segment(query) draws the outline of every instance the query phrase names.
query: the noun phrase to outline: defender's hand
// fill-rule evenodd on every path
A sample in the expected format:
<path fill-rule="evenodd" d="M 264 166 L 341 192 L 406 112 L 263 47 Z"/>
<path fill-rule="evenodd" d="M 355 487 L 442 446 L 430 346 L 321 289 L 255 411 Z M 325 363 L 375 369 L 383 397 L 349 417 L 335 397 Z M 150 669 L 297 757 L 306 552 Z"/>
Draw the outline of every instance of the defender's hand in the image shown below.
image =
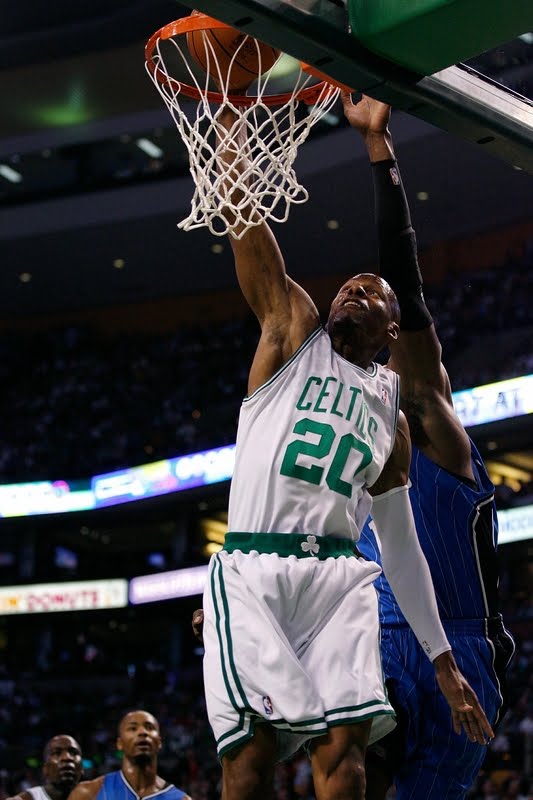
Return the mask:
<path fill-rule="evenodd" d="M 451 709 L 454 730 L 459 735 L 463 728 L 470 741 L 485 745 L 494 737 L 494 732 L 480 704 L 476 694 L 460 671 L 451 652 L 445 652 L 436 658 L 434 662 L 437 682 Z"/>
<path fill-rule="evenodd" d="M 204 615 L 202 609 L 198 609 L 193 612 L 192 619 L 192 629 L 195 636 L 202 644 L 203 642 L 203 631 Z"/>
<path fill-rule="evenodd" d="M 341 98 L 343 105 L 344 113 L 351 126 L 359 131 L 365 138 L 370 135 L 384 135 L 388 133 L 388 126 L 390 118 L 391 108 L 389 105 L 364 95 L 361 98 L 355 105 L 352 101 L 352 95 L 347 92 L 341 92 Z"/>

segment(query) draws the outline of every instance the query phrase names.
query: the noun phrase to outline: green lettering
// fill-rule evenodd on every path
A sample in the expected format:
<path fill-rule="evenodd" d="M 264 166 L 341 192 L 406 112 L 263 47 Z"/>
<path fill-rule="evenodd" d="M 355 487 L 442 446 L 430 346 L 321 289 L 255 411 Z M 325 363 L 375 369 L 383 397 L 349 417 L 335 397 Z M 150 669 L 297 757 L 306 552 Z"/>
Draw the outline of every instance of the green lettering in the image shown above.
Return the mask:
<path fill-rule="evenodd" d="M 320 404 L 323 398 L 329 396 L 327 389 L 328 384 L 333 381 L 337 383 L 337 379 L 331 376 L 325 378 L 323 385 L 319 393 L 317 400 L 313 409 L 314 412 L 320 413 L 324 413 L 328 410 L 325 408 L 321 408 Z"/>
<path fill-rule="evenodd" d="M 349 421 L 351 417 L 353 411 L 357 396 L 361 393 L 361 389 L 351 386 L 349 388 L 352 393 L 352 396 L 346 417 L 346 420 Z"/>
<path fill-rule="evenodd" d="M 368 408 L 365 402 L 363 401 L 360 408 L 357 420 L 355 424 L 356 428 L 359 432 L 363 438 L 366 438 L 365 431 L 365 427 L 364 423 L 368 415 Z"/>
<path fill-rule="evenodd" d="M 370 439 L 373 445 L 374 444 L 375 446 L 375 441 L 374 434 L 378 429 L 378 424 L 374 417 L 370 417 L 368 424 L 368 434 Z"/>
<path fill-rule="evenodd" d="M 305 411 L 310 409 L 313 401 L 309 401 L 306 405 L 303 405 L 303 402 L 307 393 L 309 390 L 312 383 L 315 382 L 319 385 L 322 383 L 322 379 L 316 376 L 312 376 L 308 378 L 303 391 L 298 401 L 297 400 L 296 408 L 300 410 Z"/>
<path fill-rule="evenodd" d="M 338 404 L 344 388 L 344 384 L 341 382 L 339 385 L 336 396 L 331 409 L 331 413 L 339 416 L 343 418 L 343 412 L 337 411 Z"/>

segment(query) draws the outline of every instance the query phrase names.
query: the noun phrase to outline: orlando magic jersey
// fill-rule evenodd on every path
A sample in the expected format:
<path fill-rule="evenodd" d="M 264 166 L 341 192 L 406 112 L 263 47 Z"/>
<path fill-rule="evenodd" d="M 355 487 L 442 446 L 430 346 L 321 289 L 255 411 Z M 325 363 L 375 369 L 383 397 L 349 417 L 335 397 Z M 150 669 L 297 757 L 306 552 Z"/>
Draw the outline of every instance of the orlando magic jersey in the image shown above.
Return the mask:
<path fill-rule="evenodd" d="M 106 774 L 102 785 L 96 797 L 96 800 L 139 800 L 139 797 L 126 779 L 122 770 Z M 144 796 L 143 800 L 151 800 L 156 797 L 159 800 L 183 800 L 187 797 L 186 793 L 176 787 L 172 784 L 169 784 L 159 791 Z"/>
<path fill-rule="evenodd" d="M 494 501 L 494 489 L 475 445 L 471 442 L 472 466 L 477 486 L 442 469 L 424 455 L 417 447 L 413 446 L 410 473 L 411 482 L 410 497 L 419 540 L 430 569 L 441 619 L 482 618 L 495 616 L 498 612 L 497 603 L 498 572 L 496 551 L 497 539 L 497 519 Z M 379 593 L 380 623 L 386 625 L 407 623 L 383 574 L 375 583 Z M 381 563 L 379 549 L 372 523 L 366 522 L 358 547 L 365 557 Z"/>
<path fill-rule="evenodd" d="M 336 352 L 326 331 L 319 329 L 309 337 L 287 363 L 267 382 L 242 402 L 237 436 L 236 457 L 229 502 L 229 530 L 233 532 L 266 533 L 301 533 L 357 539 L 372 504 L 366 488 L 375 482 L 388 458 L 394 443 L 398 412 L 398 376 L 389 369 L 374 363 L 366 370 L 349 362 Z"/>

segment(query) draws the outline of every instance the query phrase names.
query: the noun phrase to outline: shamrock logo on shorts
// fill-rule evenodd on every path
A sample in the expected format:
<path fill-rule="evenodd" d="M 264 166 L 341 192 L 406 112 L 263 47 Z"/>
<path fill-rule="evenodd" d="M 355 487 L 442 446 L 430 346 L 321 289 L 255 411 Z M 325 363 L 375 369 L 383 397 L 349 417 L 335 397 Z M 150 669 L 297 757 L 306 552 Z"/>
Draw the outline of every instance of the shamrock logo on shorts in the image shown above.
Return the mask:
<path fill-rule="evenodd" d="M 320 549 L 320 545 L 316 543 L 316 535 L 307 535 L 307 541 L 301 543 L 301 547 L 304 552 L 313 555 L 318 553 Z"/>

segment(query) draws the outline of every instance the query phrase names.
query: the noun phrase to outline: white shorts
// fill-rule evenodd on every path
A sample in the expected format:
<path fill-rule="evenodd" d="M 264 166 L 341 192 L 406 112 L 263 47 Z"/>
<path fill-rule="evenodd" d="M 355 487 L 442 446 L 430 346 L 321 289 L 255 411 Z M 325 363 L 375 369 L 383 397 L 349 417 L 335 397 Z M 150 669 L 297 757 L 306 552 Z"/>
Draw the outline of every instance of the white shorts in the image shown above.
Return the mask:
<path fill-rule="evenodd" d="M 204 678 L 208 716 L 216 739 L 219 757 L 252 737 L 255 724 L 266 721 L 279 730 L 280 758 L 288 757 L 311 737 L 326 734 L 329 727 L 372 719 L 370 742 L 376 741 L 395 727 L 394 714 L 385 691 L 380 657 L 377 597 L 373 582 L 380 572 L 378 564 L 355 557 L 302 558 L 252 551 L 246 554 L 237 550 L 232 553 L 222 551 L 211 558 L 204 600 Z"/>

